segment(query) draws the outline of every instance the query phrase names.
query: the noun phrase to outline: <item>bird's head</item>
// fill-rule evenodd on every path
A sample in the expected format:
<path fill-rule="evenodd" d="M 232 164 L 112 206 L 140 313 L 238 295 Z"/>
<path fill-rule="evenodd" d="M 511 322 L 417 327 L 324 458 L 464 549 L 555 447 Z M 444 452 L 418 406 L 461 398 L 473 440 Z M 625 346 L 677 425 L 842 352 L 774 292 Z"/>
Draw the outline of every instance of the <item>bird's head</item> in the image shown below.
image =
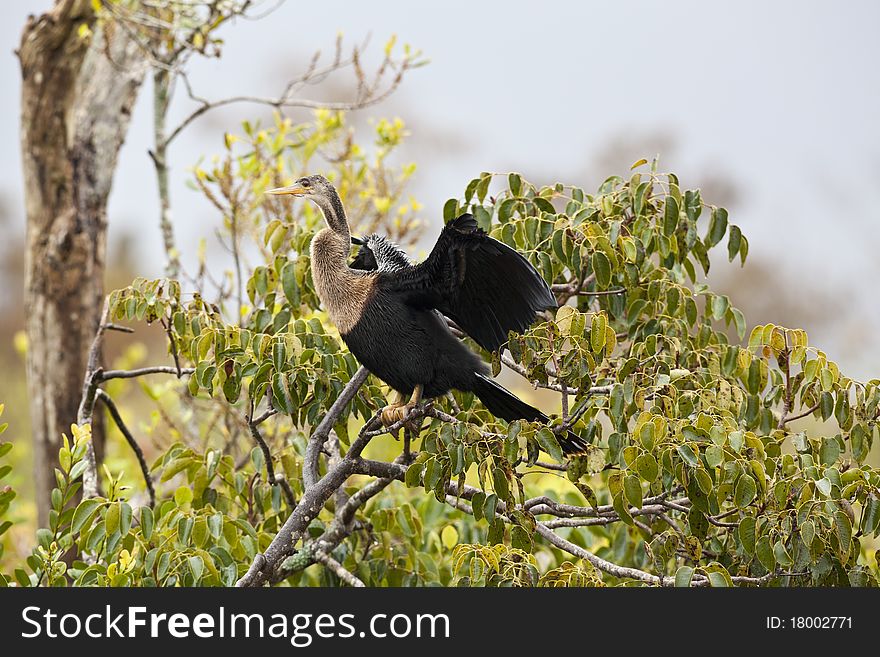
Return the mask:
<path fill-rule="evenodd" d="M 347 242 L 348 228 L 343 207 L 338 194 L 330 181 L 321 175 L 309 175 L 299 179 L 289 186 L 267 190 L 266 194 L 277 195 L 289 195 L 306 198 L 314 202 L 322 211 L 329 227 L 338 233 L 346 235 Z"/>
<path fill-rule="evenodd" d="M 330 201 L 336 194 L 332 184 L 323 176 L 319 175 L 311 175 L 300 178 L 291 185 L 267 190 L 266 194 L 277 195 L 291 195 L 297 197 L 303 197 L 314 201 L 321 205 L 321 201 Z"/>

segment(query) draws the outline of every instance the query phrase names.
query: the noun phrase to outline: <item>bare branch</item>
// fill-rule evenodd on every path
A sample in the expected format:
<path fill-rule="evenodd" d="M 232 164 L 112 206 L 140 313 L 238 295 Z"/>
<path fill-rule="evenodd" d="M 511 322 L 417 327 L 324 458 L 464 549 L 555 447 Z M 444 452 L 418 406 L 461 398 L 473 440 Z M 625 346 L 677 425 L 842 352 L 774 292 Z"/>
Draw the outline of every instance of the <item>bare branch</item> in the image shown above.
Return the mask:
<path fill-rule="evenodd" d="M 784 428 L 785 424 L 809 416 L 819 409 L 821 402 L 820 401 L 804 411 L 795 415 L 789 416 L 785 413 L 781 418 L 778 427 L 780 428 Z"/>
<path fill-rule="evenodd" d="M 376 78 L 372 84 L 359 84 L 354 98 L 348 101 L 336 102 L 319 101 L 299 98 L 295 95 L 303 86 L 315 84 L 324 80 L 332 73 L 348 67 L 353 67 L 357 75 L 360 48 L 356 46 L 352 50 L 352 55 L 346 60 L 341 59 L 341 42 L 337 42 L 336 55 L 330 65 L 322 69 L 316 67 L 318 52 L 312 59 L 305 73 L 298 78 L 289 81 L 280 95 L 273 97 L 241 95 L 215 100 L 208 100 L 194 93 L 191 83 L 184 74 L 180 74 L 190 99 L 201 105 L 183 119 L 168 135 L 165 141 L 166 147 L 193 122 L 211 110 L 228 105 L 244 103 L 263 105 L 279 110 L 283 108 L 320 109 L 339 111 L 350 111 L 362 109 L 378 104 L 394 93 L 402 82 L 404 74 L 416 64 L 408 58 L 396 64 L 396 72 L 384 90 L 380 89 L 384 74 L 391 62 L 387 57 Z"/>
<path fill-rule="evenodd" d="M 117 427 L 124 437 L 135 454 L 141 470 L 149 496 L 149 506 L 154 508 L 156 495 L 148 464 L 147 464 L 142 450 L 125 424 L 115 403 L 109 395 L 103 390 L 99 388 L 97 391 L 97 397 L 104 404 Z"/>
<path fill-rule="evenodd" d="M 291 509 L 296 506 L 296 499 L 293 491 L 286 477 L 277 475 L 274 470 L 273 459 L 271 452 L 266 442 L 260 432 L 257 425 L 251 417 L 246 418 L 248 427 L 252 436 L 260 448 L 263 454 L 267 472 L 267 479 L 272 486 L 280 486 Z"/>
<path fill-rule="evenodd" d="M 346 385 L 311 435 L 306 449 L 305 460 L 303 467 L 303 485 L 307 488 L 315 484 L 318 479 L 318 462 L 321 449 L 328 436 L 330 431 L 338 421 L 345 407 L 355 396 L 370 374 L 362 365 Z"/>
<path fill-rule="evenodd" d="M 312 519 L 316 517 L 326 502 L 351 474 L 359 472 L 360 458 L 362 452 L 373 436 L 391 431 L 424 414 L 422 407 L 417 407 L 398 423 L 382 430 L 373 430 L 380 422 L 377 414 L 362 427 L 357 439 L 353 441 L 345 457 L 322 478 L 310 486 L 306 486 L 303 496 L 272 541 L 264 554 L 260 556 L 262 566 L 256 567 L 256 558 L 248 572 L 236 585 L 240 587 L 259 586 L 271 580 L 274 573 L 281 563 L 295 548 Z"/>
<path fill-rule="evenodd" d="M 106 330 L 109 313 L 109 298 L 105 299 L 99 325 L 89 351 L 83 386 L 83 390 L 77 416 L 77 424 L 91 426 L 96 394 L 102 373 L 100 366 L 100 358 L 104 334 Z M 99 484 L 96 458 L 93 442 L 89 440 L 85 457 L 87 465 L 83 473 L 83 498 L 96 497 L 99 493 Z"/>
<path fill-rule="evenodd" d="M 317 552 L 314 556 L 315 560 L 321 563 L 339 577 L 344 582 L 350 586 L 362 588 L 365 587 L 365 583 L 349 571 L 340 563 L 324 552 Z"/>
<path fill-rule="evenodd" d="M 196 368 L 180 368 L 179 371 L 176 367 L 168 366 L 153 366 L 128 370 L 110 370 L 102 371 L 100 375 L 99 381 L 104 381 L 119 378 L 135 378 L 151 374 L 172 374 L 179 377 L 188 374 L 193 374 Z"/>
<path fill-rule="evenodd" d="M 600 557 L 561 537 L 542 523 L 537 523 L 536 531 L 553 545 L 573 555 L 588 561 L 598 569 L 619 578 L 626 579 L 633 579 L 657 586 L 670 586 L 674 584 L 674 577 L 660 577 L 638 569 L 619 566 Z"/>

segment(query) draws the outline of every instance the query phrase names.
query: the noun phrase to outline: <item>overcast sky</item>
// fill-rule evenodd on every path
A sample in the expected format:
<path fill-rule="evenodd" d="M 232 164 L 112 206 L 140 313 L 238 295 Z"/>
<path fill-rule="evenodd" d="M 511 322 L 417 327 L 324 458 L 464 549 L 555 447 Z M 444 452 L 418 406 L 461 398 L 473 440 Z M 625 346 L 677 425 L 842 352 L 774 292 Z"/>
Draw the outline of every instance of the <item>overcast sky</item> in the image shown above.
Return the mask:
<path fill-rule="evenodd" d="M 354 42 L 371 33 L 377 49 L 392 33 L 424 50 L 432 64 L 411 74 L 393 101 L 367 111 L 372 116 L 400 114 L 414 132 L 408 155 L 419 163 L 414 188 L 437 232 L 443 200 L 460 194 L 468 180 L 483 170 L 516 170 L 595 188 L 604 176 L 625 171 L 597 171 L 595 165 L 614 140 L 651 141 L 659 134 L 672 138 L 668 153 L 660 153 L 664 167 L 677 172 L 685 185 L 718 176 L 728 178 L 739 193 L 731 215 L 749 237 L 755 258 L 781 258 L 794 285 L 790 294 L 808 296 L 830 288 L 845 308 L 863 308 L 844 319 L 829 351 L 855 376 L 878 375 L 877 324 L 880 314 L 875 282 L 880 276 L 880 213 L 877 198 L 880 176 L 880 85 L 878 80 L 880 3 L 874 2 L 616 2 L 412 2 L 381 0 L 362 2 L 288 0 L 268 18 L 225 27 L 226 50 L 222 61 L 194 61 L 192 80 L 201 94 L 213 98 L 242 93 L 277 94 L 289 75 L 301 70 L 308 52 L 329 48 L 339 30 Z M 159 274 L 162 262 L 155 183 L 146 153 L 151 135 L 148 88 L 137 105 L 110 204 L 111 245 L 124 232 L 137 231 L 138 267 L 147 275 Z M 0 192 L 18 230 L 23 231 L 18 123 L 19 70 L 13 54 L 26 15 L 49 7 L 50 0 L 4 2 L 0 36 L 6 54 L 0 58 L 0 80 L 8 93 L 0 109 L 0 134 L 7 146 L 0 156 Z M 214 115 L 181 138 L 173 147 L 173 200 L 182 244 L 210 233 L 217 218 L 184 183 L 187 169 L 202 155 L 218 152 L 224 130 L 234 131 L 241 112 Z"/>

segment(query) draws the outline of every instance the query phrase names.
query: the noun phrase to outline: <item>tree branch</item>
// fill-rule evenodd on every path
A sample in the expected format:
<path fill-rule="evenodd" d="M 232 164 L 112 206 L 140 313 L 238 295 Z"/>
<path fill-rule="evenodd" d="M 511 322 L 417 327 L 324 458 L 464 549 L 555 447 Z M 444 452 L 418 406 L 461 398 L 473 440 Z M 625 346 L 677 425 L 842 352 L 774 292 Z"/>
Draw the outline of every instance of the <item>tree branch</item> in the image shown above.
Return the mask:
<path fill-rule="evenodd" d="M 350 586 L 360 588 L 365 587 L 365 583 L 349 571 L 340 563 L 331 557 L 329 554 L 319 551 L 314 554 L 315 560 L 321 563 L 335 574 L 344 582 Z"/>
<path fill-rule="evenodd" d="M 370 374 L 365 367 L 361 366 L 349 382 L 348 382 L 315 429 L 308 440 L 303 468 L 303 484 L 306 489 L 318 481 L 318 462 L 321 450 L 331 430 L 338 421 L 345 407 L 355 396 Z"/>
<path fill-rule="evenodd" d="M 318 515 L 326 502 L 351 474 L 359 473 L 360 455 L 373 436 L 396 431 L 407 423 L 424 415 L 424 407 L 419 406 L 415 408 L 403 419 L 387 428 L 375 429 L 379 422 L 378 414 L 370 419 L 361 429 L 358 436 L 340 462 L 319 480 L 312 485 L 306 487 L 301 499 L 263 554 L 257 556 L 248 571 L 237 583 L 237 587 L 252 587 L 259 586 L 272 579 L 273 575 L 284 559 L 294 551 L 296 543 L 301 539 L 310 522 Z"/>
<path fill-rule="evenodd" d="M 784 428 L 785 424 L 809 416 L 819 409 L 821 401 L 813 405 L 813 406 L 802 412 L 792 416 L 785 414 L 781 417 L 778 428 Z"/>
<path fill-rule="evenodd" d="M 151 367 L 146 367 L 129 370 L 110 370 L 102 371 L 100 375 L 99 381 L 104 381 L 119 378 L 135 378 L 151 374 L 172 374 L 176 376 L 181 376 L 185 374 L 193 374 L 196 368 L 182 368 L 178 369 L 172 366 L 153 366 Z"/>
<path fill-rule="evenodd" d="M 147 464 L 142 450 L 125 424 L 115 403 L 109 395 L 103 390 L 98 388 L 96 394 L 98 399 L 100 399 L 107 409 L 111 417 L 119 430 L 123 435 L 136 456 L 143 476 L 150 500 L 149 505 L 151 508 L 155 506 L 155 491 L 149 468 Z"/>
<path fill-rule="evenodd" d="M 273 457 L 267 443 L 262 436 L 255 422 L 250 415 L 246 420 L 251 435 L 260 448 L 263 454 L 267 472 L 267 479 L 271 485 L 280 487 L 284 494 L 289 507 L 292 509 L 296 506 L 296 499 L 293 491 L 286 477 L 276 475 L 274 470 L 273 461 Z"/>
<path fill-rule="evenodd" d="M 553 545 L 573 555 L 588 561 L 598 569 L 620 579 L 633 579 L 657 586 L 670 586 L 674 584 L 674 578 L 657 576 L 638 569 L 619 566 L 603 559 L 592 553 L 559 536 L 544 524 L 538 523 L 536 527 L 537 532 Z"/>

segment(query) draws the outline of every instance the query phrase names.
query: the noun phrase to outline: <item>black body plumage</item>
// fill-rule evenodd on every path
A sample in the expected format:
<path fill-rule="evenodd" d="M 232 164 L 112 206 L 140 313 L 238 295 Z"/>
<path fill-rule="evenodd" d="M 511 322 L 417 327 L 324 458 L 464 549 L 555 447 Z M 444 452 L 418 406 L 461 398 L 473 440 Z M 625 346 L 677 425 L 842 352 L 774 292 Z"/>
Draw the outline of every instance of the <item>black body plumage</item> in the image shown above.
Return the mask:
<path fill-rule="evenodd" d="M 446 225 L 429 257 L 421 264 L 413 265 L 402 250 L 381 236 L 372 235 L 355 241 L 362 246 L 351 264 L 351 268 L 375 273 L 374 291 L 355 326 L 342 336 L 349 348 L 364 366 L 394 389 L 406 396 L 421 383 L 426 397 L 437 397 L 453 389 L 473 392 L 495 416 L 510 421 L 521 419 L 546 423 L 549 418 L 490 379 L 488 365 L 450 331 L 443 316 L 447 316 L 479 344 L 490 351 L 501 348 L 511 330 L 521 332 L 534 322 L 537 312 L 557 306 L 548 285 L 529 262 L 517 252 L 485 234 L 468 213 Z M 583 452 L 589 445 L 572 431 L 559 437 L 560 446 L 567 454 Z"/>

